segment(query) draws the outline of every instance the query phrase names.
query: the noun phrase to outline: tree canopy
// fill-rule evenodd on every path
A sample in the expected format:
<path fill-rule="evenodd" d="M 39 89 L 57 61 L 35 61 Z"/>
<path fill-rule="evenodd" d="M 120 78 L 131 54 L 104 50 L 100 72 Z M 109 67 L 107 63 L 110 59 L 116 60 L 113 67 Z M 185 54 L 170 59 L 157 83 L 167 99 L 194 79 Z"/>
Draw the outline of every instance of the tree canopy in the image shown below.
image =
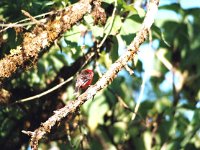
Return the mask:
<path fill-rule="evenodd" d="M 189 150 L 200 149 L 200 68 L 199 64 L 200 48 L 200 8 L 195 6 L 183 7 L 183 0 L 175 3 L 170 2 L 166 4 L 161 0 L 159 6 L 159 0 L 79 0 L 47 0 L 43 1 L 37 0 L 0 0 L 0 7 L 0 130 L 0 144 L 2 149 L 27 149 L 31 147 L 35 149 L 39 148 L 44 149 L 56 148 L 61 149 L 115 149 L 120 150 L 139 149 L 185 149 Z M 94 77 L 92 85 L 87 89 L 80 91 L 80 96 L 74 96 L 76 77 L 85 68 L 93 69 Z"/>

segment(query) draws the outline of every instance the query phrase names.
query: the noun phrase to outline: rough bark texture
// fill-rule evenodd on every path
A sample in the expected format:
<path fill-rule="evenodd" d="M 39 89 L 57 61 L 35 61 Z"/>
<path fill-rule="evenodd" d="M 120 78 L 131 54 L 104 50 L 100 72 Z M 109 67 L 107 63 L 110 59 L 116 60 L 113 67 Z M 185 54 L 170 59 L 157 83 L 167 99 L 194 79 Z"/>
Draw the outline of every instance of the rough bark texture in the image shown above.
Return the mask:
<path fill-rule="evenodd" d="M 31 136 L 31 145 L 32 149 L 36 150 L 38 146 L 38 142 L 44 135 L 44 134 L 48 133 L 55 124 L 59 122 L 65 117 L 72 113 L 73 113 L 83 104 L 89 99 L 90 99 L 99 91 L 107 87 L 113 80 L 116 76 L 119 71 L 127 64 L 129 60 L 133 59 L 134 55 L 138 52 L 139 46 L 144 42 L 148 35 L 148 30 L 149 32 L 150 28 L 154 21 L 154 18 L 156 14 L 158 8 L 159 0 L 151 0 L 148 7 L 147 13 L 142 25 L 141 29 L 137 34 L 133 41 L 132 42 L 129 46 L 127 50 L 116 62 L 112 64 L 108 71 L 96 82 L 96 84 L 87 89 L 87 90 L 74 101 L 70 101 L 67 105 L 59 110 L 58 109 L 52 117 L 51 117 L 45 122 L 40 125 L 40 127 L 33 132 L 27 131 L 22 131 L 25 133 Z"/>
<path fill-rule="evenodd" d="M 6 56 L 1 60 L 0 61 L 0 84 L 1 86 L 3 80 L 12 76 L 18 69 L 22 68 L 24 69 L 31 66 L 32 67 L 37 62 L 39 53 L 43 52 L 46 49 L 57 39 L 59 38 L 62 33 L 71 28 L 71 26 L 78 22 L 85 14 L 91 11 L 91 6 L 90 4 L 91 0 L 83 0 L 71 6 L 70 6 L 63 10 L 58 12 L 53 16 L 52 16 L 46 24 L 37 25 L 33 30 L 33 31 L 25 33 L 24 35 L 24 39 L 22 43 L 13 53 Z"/>

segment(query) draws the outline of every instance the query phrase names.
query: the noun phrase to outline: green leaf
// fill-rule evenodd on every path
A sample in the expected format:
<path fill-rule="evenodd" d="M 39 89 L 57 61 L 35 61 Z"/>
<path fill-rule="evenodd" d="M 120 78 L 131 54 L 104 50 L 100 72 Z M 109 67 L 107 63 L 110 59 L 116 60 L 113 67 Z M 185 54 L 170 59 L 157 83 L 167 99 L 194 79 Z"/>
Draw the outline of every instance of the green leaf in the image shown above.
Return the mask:
<path fill-rule="evenodd" d="M 129 11 L 133 14 L 138 14 L 137 10 L 132 6 L 134 5 L 129 5 L 123 0 L 117 0 L 117 3 L 121 9 L 121 6 L 123 8 L 125 12 L 128 11 Z"/>
<path fill-rule="evenodd" d="M 151 150 L 152 142 L 152 136 L 150 132 L 149 131 L 145 131 L 147 132 L 144 132 L 143 137 L 143 139 L 145 147 L 146 150 Z"/>
<path fill-rule="evenodd" d="M 141 27 L 141 21 L 142 21 L 140 17 L 137 15 L 132 15 L 128 17 L 127 17 L 123 24 L 122 23 L 122 27 L 120 33 L 122 35 L 132 34 L 138 32 Z"/>
<path fill-rule="evenodd" d="M 96 38 L 103 37 L 104 30 L 103 27 L 95 26 L 91 26 L 92 34 L 92 35 L 96 37 Z"/>
<path fill-rule="evenodd" d="M 92 15 L 86 15 L 85 14 L 84 19 L 88 26 L 89 25 L 91 27 L 92 27 L 94 23 L 94 19 L 93 19 Z"/>
<path fill-rule="evenodd" d="M 123 40 L 125 40 L 127 45 L 131 44 L 130 43 L 134 38 L 136 32 L 140 30 L 141 26 L 141 21 L 142 21 L 140 17 L 137 15 L 132 15 L 128 17 L 127 17 L 123 23 L 120 31 L 120 35 L 121 35 Z"/>
<path fill-rule="evenodd" d="M 155 107 L 156 111 L 160 113 L 164 112 L 167 108 L 170 108 L 171 104 L 171 103 L 168 99 L 168 97 L 163 97 L 163 98 L 157 101 L 156 100 Z"/>
<path fill-rule="evenodd" d="M 75 25 L 75 26 L 72 27 L 72 29 L 65 33 L 65 40 L 72 42 L 74 42 L 78 43 L 78 41 L 79 41 L 81 36 L 81 32 L 80 27 Z"/>
<path fill-rule="evenodd" d="M 92 101 L 91 101 L 84 105 L 84 108 L 88 114 L 88 125 L 91 131 L 95 131 L 98 125 L 100 124 L 104 124 L 104 116 L 109 109 L 108 104 L 107 105 L 105 97 L 101 95 L 101 93 L 94 97 L 96 98 Z"/>
<path fill-rule="evenodd" d="M 125 134 L 127 128 L 127 124 L 124 122 L 117 122 L 113 124 L 113 129 L 112 127 L 111 131 L 114 136 L 114 141 L 117 143 L 119 143 L 123 141 L 124 139 L 123 138 Z"/>
<path fill-rule="evenodd" d="M 104 67 L 105 66 L 106 68 L 110 68 L 110 67 L 112 63 L 112 59 L 111 61 L 109 54 L 104 52 L 102 52 L 101 55 L 100 59 L 100 63 L 102 63 Z"/>
<path fill-rule="evenodd" d="M 116 37 L 115 35 L 112 39 L 112 43 L 113 41 L 112 46 L 110 53 L 110 55 L 112 62 L 115 62 L 118 58 L 118 48 L 119 44 L 118 43 L 118 39 Z"/>
<path fill-rule="evenodd" d="M 120 29 L 122 24 L 122 23 L 121 19 L 119 15 L 117 15 L 116 17 L 115 15 L 113 22 L 112 21 L 112 17 L 109 17 L 105 26 L 104 32 L 105 34 L 109 33 L 109 35 L 116 35 Z M 111 27 L 111 32 L 110 30 Z"/>
<path fill-rule="evenodd" d="M 49 58 L 50 61 L 51 59 L 52 64 L 54 67 L 57 72 L 62 66 L 63 68 L 63 63 L 56 57 L 53 55 L 52 54 Z"/>
<path fill-rule="evenodd" d="M 166 41 L 163 33 L 160 28 L 154 25 L 152 27 L 153 35 L 158 38 L 162 41 L 168 46 L 170 47 L 170 44 Z"/>
<path fill-rule="evenodd" d="M 179 3 L 175 3 L 168 5 L 160 6 L 159 9 L 165 9 L 175 11 L 177 14 L 181 9 L 181 7 Z"/>

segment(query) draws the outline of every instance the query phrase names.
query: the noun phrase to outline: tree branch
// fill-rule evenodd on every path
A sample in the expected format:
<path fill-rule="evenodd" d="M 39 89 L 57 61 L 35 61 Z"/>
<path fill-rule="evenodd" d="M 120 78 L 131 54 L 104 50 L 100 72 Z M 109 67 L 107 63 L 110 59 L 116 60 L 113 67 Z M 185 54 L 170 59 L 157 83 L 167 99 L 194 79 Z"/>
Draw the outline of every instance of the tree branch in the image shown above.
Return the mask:
<path fill-rule="evenodd" d="M 12 53 L 6 56 L 1 60 L 0 61 L 0 85 L 1 85 L 3 81 L 7 78 L 11 77 L 18 69 L 22 68 L 26 68 L 34 65 L 37 61 L 39 53 L 44 52 L 54 41 L 55 40 L 59 38 L 62 33 L 71 28 L 71 26 L 80 20 L 86 13 L 91 11 L 91 7 L 90 2 L 93 0 L 81 0 L 81 1 L 77 3 L 66 8 L 61 12 L 56 13 L 54 17 L 50 18 L 48 22 L 43 26 L 38 25 L 34 28 L 32 32 L 26 32 L 24 35 L 24 39 L 22 44 Z"/>
<path fill-rule="evenodd" d="M 90 87 L 74 101 L 70 101 L 66 106 L 56 111 L 54 115 L 50 117 L 47 121 L 41 124 L 40 127 L 33 132 L 25 131 L 26 132 L 30 135 L 31 135 L 31 142 L 30 142 L 32 149 L 36 150 L 38 146 L 38 141 L 48 132 L 50 132 L 51 128 L 58 122 L 59 122 L 65 117 L 74 112 L 83 104 L 88 100 L 95 96 L 96 93 L 101 90 L 107 87 L 113 80 L 116 76 L 119 71 L 132 59 L 133 59 L 135 55 L 138 51 L 139 47 L 146 39 L 148 35 L 148 33 L 154 21 L 154 18 L 156 14 L 158 8 L 159 0 L 151 0 L 149 4 L 146 16 L 143 22 L 141 30 L 136 34 L 136 36 L 132 42 L 129 46 L 127 50 L 116 62 L 112 64 L 108 71 L 96 82 L 96 84 Z"/>

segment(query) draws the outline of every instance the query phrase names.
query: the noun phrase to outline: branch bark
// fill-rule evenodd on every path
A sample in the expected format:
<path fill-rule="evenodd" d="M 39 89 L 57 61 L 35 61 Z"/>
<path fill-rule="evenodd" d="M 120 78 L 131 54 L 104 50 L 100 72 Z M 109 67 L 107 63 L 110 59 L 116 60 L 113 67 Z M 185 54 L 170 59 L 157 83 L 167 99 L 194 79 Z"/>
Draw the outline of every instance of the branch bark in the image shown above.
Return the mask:
<path fill-rule="evenodd" d="M 1 60 L 0 61 L 0 85 L 1 85 L 3 81 L 7 78 L 11 77 L 18 69 L 23 68 L 23 69 L 31 66 L 32 68 L 37 61 L 39 53 L 44 52 L 55 40 L 59 38 L 62 33 L 71 28 L 71 26 L 80 20 L 87 13 L 91 11 L 91 7 L 90 2 L 91 4 L 92 0 L 81 0 L 81 1 L 77 3 L 66 8 L 62 11 L 55 13 L 55 16 L 49 19 L 49 21 L 44 25 L 37 25 L 33 30 L 33 31 L 25 33 L 24 35 L 24 39 L 21 45 L 16 48 L 13 53 L 6 56 Z"/>
<path fill-rule="evenodd" d="M 97 81 L 95 85 L 93 85 L 90 87 L 74 101 L 70 101 L 66 106 L 56 111 L 54 115 L 50 117 L 47 121 L 41 124 L 40 127 L 33 132 L 27 131 L 22 131 L 25 133 L 31 136 L 31 142 L 30 142 L 32 149 L 36 150 L 38 146 L 38 141 L 48 132 L 50 132 L 51 128 L 57 123 L 61 121 L 64 117 L 66 117 L 70 114 L 75 112 L 78 108 L 88 100 L 95 96 L 97 92 L 107 87 L 113 80 L 116 76 L 119 71 L 132 59 L 133 59 L 135 55 L 138 51 L 139 47 L 146 39 L 148 35 L 150 28 L 153 24 L 155 15 L 156 15 L 159 3 L 159 0 L 151 0 L 148 6 L 148 9 L 140 31 L 136 34 L 136 36 L 132 42 L 129 46 L 127 50 L 116 62 L 112 64 L 108 71 Z"/>

